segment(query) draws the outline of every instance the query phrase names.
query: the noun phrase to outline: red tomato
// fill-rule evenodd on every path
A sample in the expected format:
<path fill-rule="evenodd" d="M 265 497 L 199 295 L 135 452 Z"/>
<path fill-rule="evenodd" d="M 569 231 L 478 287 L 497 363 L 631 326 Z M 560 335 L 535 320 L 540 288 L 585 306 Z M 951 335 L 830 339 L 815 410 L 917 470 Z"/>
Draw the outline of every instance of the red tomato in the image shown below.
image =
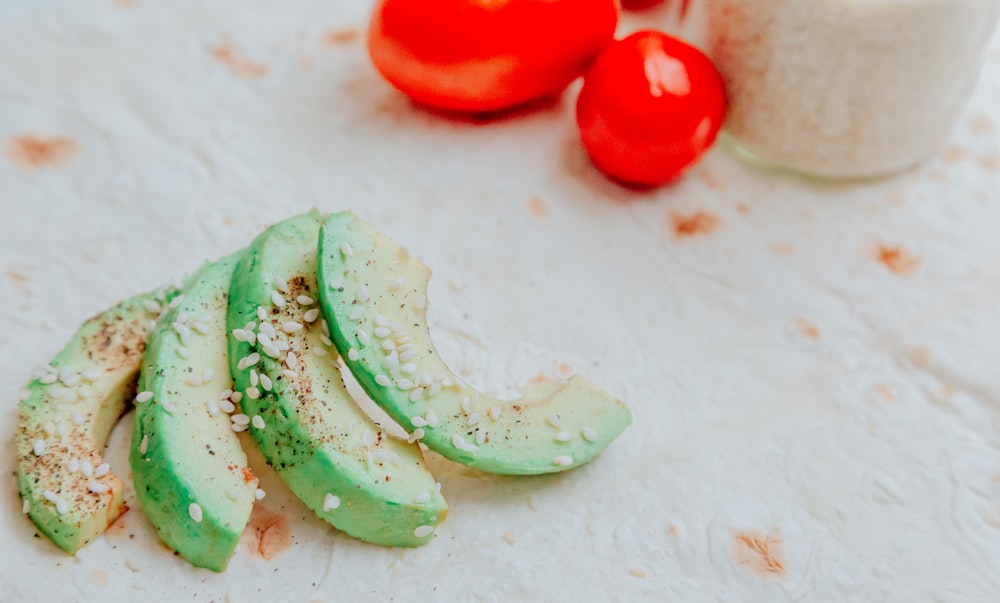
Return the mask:
<path fill-rule="evenodd" d="M 693 46 L 656 31 L 640 31 L 610 45 L 601 54 L 585 77 L 577 105 L 577 120 L 583 143 L 595 165 L 613 179 L 632 185 L 654 186 L 674 179 L 701 157 L 713 143 L 722 124 L 726 109 L 726 97 L 722 78 L 711 61 Z"/>
<path fill-rule="evenodd" d="M 490 112 L 509 108 L 558 93 L 586 70 L 600 51 L 613 40 L 618 17 L 618 0 L 379 0 L 374 11 L 368 35 L 368 50 L 375 67 L 390 83 L 417 102 L 439 109 L 463 112 Z"/>

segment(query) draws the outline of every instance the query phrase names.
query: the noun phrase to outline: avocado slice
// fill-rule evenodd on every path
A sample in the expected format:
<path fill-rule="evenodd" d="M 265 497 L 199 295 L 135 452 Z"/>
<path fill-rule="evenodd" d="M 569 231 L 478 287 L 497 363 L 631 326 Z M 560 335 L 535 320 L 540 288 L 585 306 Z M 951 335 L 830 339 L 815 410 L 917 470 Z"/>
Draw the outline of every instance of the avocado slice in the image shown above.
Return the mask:
<path fill-rule="evenodd" d="M 428 472 L 418 445 L 393 438 L 378 426 L 354 402 L 343 383 L 336 353 L 317 303 L 316 266 L 317 242 L 322 216 L 315 211 L 277 223 L 257 237 L 239 263 L 232 279 L 228 317 L 230 366 L 251 433 L 268 463 L 275 468 L 290 488 L 318 516 L 349 535 L 375 544 L 412 547 L 428 542 L 448 510 L 432 475 Z"/>
<path fill-rule="evenodd" d="M 112 429 L 125 410 L 133 395 L 148 334 L 168 305 L 178 300 L 175 288 L 162 289 L 127 299 L 84 322 L 69 342 L 50 363 L 37 371 L 20 401 L 16 436 L 17 476 L 25 511 L 40 530 L 60 548 L 72 554 L 96 538 L 127 509 L 123 499 L 123 483 L 104 461 L 103 450 Z"/>
<path fill-rule="evenodd" d="M 185 284 L 182 301 L 165 314 L 149 338 L 140 375 L 130 454 L 130 462 L 138 500 L 163 542 L 194 565 L 219 572 L 225 569 L 248 521 L 257 490 L 257 479 L 247 466 L 247 458 L 229 419 L 234 409 L 232 384 L 227 357 L 227 300 L 230 281 L 240 253 L 203 266 Z"/>
<path fill-rule="evenodd" d="M 631 414 L 623 403 L 578 374 L 565 381 L 548 380 L 533 387 L 520 399 L 506 403 L 479 393 L 454 375 L 436 352 L 426 323 L 426 290 L 431 271 L 408 252 L 350 212 L 333 213 L 323 224 L 319 245 L 319 295 L 335 343 L 358 382 L 379 406 L 431 449 L 456 462 L 494 473 L 526 475 L 563 471 L 589 462 L 631 423 Z"/>

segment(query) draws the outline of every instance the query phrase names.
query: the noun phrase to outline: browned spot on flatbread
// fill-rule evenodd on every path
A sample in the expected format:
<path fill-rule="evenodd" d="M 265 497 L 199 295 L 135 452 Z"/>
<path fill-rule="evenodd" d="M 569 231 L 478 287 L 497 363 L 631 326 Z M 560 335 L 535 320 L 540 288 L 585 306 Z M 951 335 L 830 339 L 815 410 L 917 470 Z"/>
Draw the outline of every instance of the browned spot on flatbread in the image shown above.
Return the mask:
<path fill-rule="evenodd" d="M 979 135 L 983 135 L 991 133 L 994 129 L 994 121 L 987 115 L 982 113 L 978 113 L 973 115 L 969 123 L 969 130 L 972 134 Z"/>
<path fill-rule="evenodd" d="M 950 165 L 956 164 L 964 159 L 968 156 L 968 149 L 959 145 L 952 145 L 944 150 L 941 157 L 944 163 Z"/>
<path fill-rule="evenodd" d="M 268 66 L 262 63 L 256 62 L 241 56 L 236 53 L 230 42 L 222 42 L 211 49 L 212 55 L 219 61 L 226 65 L 232 72 L 245 77 L 260 77 L 266 75 L 269 71 Z"/>
<path fill-rule="evenodd" d="M 699 176 L 706 188 L 712 190 L 716 190 L 722 188 L 724 184 L 715 172 L 708 168 L 704 168 L 699 172 Z"/>
<path fill-rule="evenodd" d="M 901 246 L 896 246 L 881 244 L 878 249 L 876 256 L 879 261 L 894 273 L 900 276 L 907 276 L 913 273 L 920 266 L 922 259 L 911 253 Z"/>
<path fill-rule="evenodd" d="M 565 363 L 559 363 L 556 368 L 558 372 L 561 376 L 568 376 L 573 374 L 574 372 L 573 368 L 569 365 Z"/>
<path fill-rule="evenodd" d="M 742 214 L 746 214 L 750 212 L 750 208 L 747 204 L 740 202 L 742 203 L 737 203 L 736 208 L 738 212 Z"/>
<path fill-rule="evenodd" d="M 67 137 L 46 137 L 31 135 L 23 135 L 10 140 L 7 145 L 7 155 L 13 162 L 23 168 L 30 169 L 62 165 L 73 158 L 78 153 L 78 145 L 76 141 Z"/>
<path fill-rule="evenodd" d="M 719 218 L 713 214 L 703 210 L 698 210 L 692 213 L 671 212 L 669 215 L 669 224 L 674 233 L 677 237 L 689 237 L 708 234 L 715 230 L 720 223 Z"/>
<path fill-rule="evenodd" d="M 361 32 L 358 28 L 334 29 L 324 36 L 323 40 L 326 45 L 333 46 L 342 46 L 350 44 L 359 39 Z"/>
<path fill-rule="evenodd" d="M 97 570 L 92 573 L 91 577 L 94 583 L 105 588 L 108 584 L 108 576 L 105 570 L 101 569 L 102 570 Z"/>
<path fill-rule="evenodd" d="M 821 331 L 815 324 L 804 318 L 796 318 L 795 323 L 801 334 L 810 339 L 815 340 L 819 340 L 821 337 Z"/>
<path fill-rule="evenodd" d="M 897 400 L 897 395 L 893 388 L 886 384 L 880 383 L 875 386 L 875 391 L 884 399 L 889 402 L 893 402 Z"/>
<path fill-rule="evenodd" d="M 646 571 L 640 568 L 632 568 L 629 570 L 629 574 L 637 578 L 645 578 L 647 575 Z"/>
<path fill-rule="evenodd" d="M 906 199 L 905 195 L 901 191 L 896 190 L 885 193 L 884 197 L 887 202 L 897 205 L 900 205 L 904 203 Z"/>
<path fill-rule="evenodd" d="M 254 508 L 246 532 L 249 536 L 247 542 L 249 551 L 253 554 L 257 555 L 264 559 L 269 560 L 289 548 L 292 543 L 289 522 L 285 516 L 272 511 L 258 503 Z"/>
<path fill-rule="evenodd" d="M 538 385 L 544 382 L 548 379 L 544 374 L 540 373 L 529 379 L 529 385 L 534 386 Z"/>
<path fill-rule="evenodd" d="M 790 255 L 794 252 L 794 248 L 791 244 L 785 243 L 776 243 L 770 246 L 770 251 L 776 255 L 782 256 L 786 256 Z"/>
<path fill-rule="evenodd" d="M 953 397 L 958 393 L 956 387 L 952 385 L 948 384 L 943 384 L 937 393 L 937 395 L 940 399 L 945 400 L 949 399 Z"/>
<path fill-rule="evenodd" d="M 244 483 L 254 482 L 257 478 L 251 468 L 245 467 L 241 469 L 242 474 Z"/>
<path fill-rule="evenodd" d="M 767 534 L 753 530 L 740 531 L 734 534 L 734 556 L 737 563 L 762 578 L 768 579 L 781 577 L 785 575 L 787 562 L 783 544 L 783 539 L 775 527 Z"/>
<path fill-rule="evenodd" d="M 107 527 L 104 535 L 108 538 L 115 538 L 123 536 L 127 530 L 125 515 L 122 515 Z"/>
<path fill-rule="evenodd" d="M 979 156 L 976 161 L 978 166 L 985 171 L 994 172 L 1000 170 L 1000 154 L 995 152 Z"/>
<path fill-rule="evenodd" d="M 31 279 L 30 275 L 25 272 L 17 270 L 9 270 L 6 274 L 7 278 L 13 285 L 17 289 L 21 292 L 27 294 L 31 294 L 30 285 Z"/>
<path fill-rule="evenodd" d="M 516 537 L 514 533 L 509 531 L 505 531 L 502 536 L 502 538 L 508 545 L 513 546 L 516 542 Z"/>
<path fill-rule="evenodd" d="M 679 534 L 679 529 L 675 524 L 671 524 L 667 526 L 666 530 L 668 534 L 676 538 Z"/>
<path fill-rule="evenodd" d="M 930 364 L 932 357 L 931 351 L 926 346 L 916 346 L 909 349 L 908 352 L 909 357 L 913 363 L 922 368 L 926 368 Z"/>
<path fill-rule="evenodd" d="M 120 7 L 125 8 L 132 8 L 135 4 L 135 0 L 114 0 L 114 4 Z"/>
<path fill-rule="evenodd" d="M 539 220 L 543 220 L 549 217 L 549 209 L 544 200 L 536 196 L 529 201 L 529 209 L 534 217 Z"/>

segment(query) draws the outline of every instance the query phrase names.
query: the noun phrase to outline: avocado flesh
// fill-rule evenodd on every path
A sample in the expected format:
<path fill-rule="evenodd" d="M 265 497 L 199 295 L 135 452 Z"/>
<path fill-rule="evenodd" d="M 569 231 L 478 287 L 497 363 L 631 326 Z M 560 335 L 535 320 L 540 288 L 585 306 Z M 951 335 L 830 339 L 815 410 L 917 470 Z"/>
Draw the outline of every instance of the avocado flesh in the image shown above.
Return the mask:
<path fill-rule="evenodd" d="M 402 248 L 348 211 L 330 215 L 322 227 L 319 245 L 319 289 L 323 310 L 336 344 L 352 373 L 369 396 L 392 417 L 431 449 L 456 462 L 493 473 L 525 475 L 557 472 L 580 466 L 596 456 L 629 425 L 632 417 L 623 403 L 578 374 L 565 381 L 547 380 L 528 390 L 522 398 L 507 403 L 479 393 L 452 373 L 434 348 L 426 321 L 426 290 L 431 271 Z"/>
<path fill-rule="evenodd" d="M 448 510 L 432 475 L 427 471 L 418 445 L 398 440 L 383 431 L 357 406 L 343 384 L 335 350 L 325 331 L 317 300 L 316 271 L 316 247 L 322 216 L 314 211 L 274 225 L 256 238 L 237 266 L 230 289 L 229 325 L 229 359 L 244 414 L 263 419 L 263 429 L 251 425 L 249 429 L 267 462 L 275 468 L 294 493 L 321 518 L 348 534 L 375 544 L 410 547 L 424 544 L 433 538 L 433 530 L 445 517 Z M 247 327 L 254 327 L 253 345 L 246 340 Z M 256 386 L 252 385 L 251 369 L 262 375 Z M 266 390 L 263 375 L 270 379 L 271 391 Z"/>
<path fill-rule="evenodd" d="M 27 397 L 20 403 L 16 438 L 17 474 L 21 496 L 26 502 L 28 514 L 39 530 L 60 548 L 72 554 L 96 538 L 127 509 L 123 499 L 123 482 L 112 472 L 105 473 L 103 450 L 112 429 L 131 402 L 149 331 L 157 318 L 176 295 L 175 290 L 164 288 L 157 291 L 129 298 L 83 323 L 66 346 L 36 376 L 27 388 Z"/>
<path fill-rule="evenodd" d="M 225 409 L 220 410 L 219 403 L 229 399 L 232 386 L 228 363 L 226 318 L 228 290 L 239 253 L 206 265 L 190 277 L 183 291 L 183 300 L 165 314 L 151 334 L 142 365 L 137 391 L 152 393 L 151 400 L 137 399 L 130 453 L 130 461 L 138 501 L 164 543 L 194 565 L 218 572 L 225 570 L 250 516 L 258 482 L 247 467 L 247 459 Z"/>

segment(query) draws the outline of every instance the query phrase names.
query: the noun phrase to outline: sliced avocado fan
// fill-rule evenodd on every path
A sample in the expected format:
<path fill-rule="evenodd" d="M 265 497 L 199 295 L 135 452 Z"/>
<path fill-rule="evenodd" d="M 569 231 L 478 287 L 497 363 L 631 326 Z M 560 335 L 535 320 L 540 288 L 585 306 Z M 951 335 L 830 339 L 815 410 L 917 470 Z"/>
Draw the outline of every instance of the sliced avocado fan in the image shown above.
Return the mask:
<path fill-rule="evenodd" d="M 140 375 L 130 454 L 130 462 L 138 500 L 163 542 L 194 565 L 219 572 L 224 571 L 248 522 L 257 490 L 257 480 L 247 466 L 247 459 L 230 420 L 234 397 L 227 358 L 227 299 L 230 282 L 240 254 L 204 266 L 189 279 L 183 291 L 183 300 L 165 314 L 150 336 Z"/>
<path fill-rule="evenodd" d="M 275 468 L 294 493 L 321 518 L 346 533 L 372 543 L 393 546 L 416 546 L 428 542 L 448 510 L 432 475 L 427 471 L 418 445 L 393 438 L 361 411 L 344 386 L 334 347 L 317 303 L 316 264 L 318 235 L 323 216 L 314 212 L 279 222 L 257 237 L 239 262 L 230 287 L 228 319 L 230 367 L 238 390 L 243 393 L 241 404 L 249 430 L 268 463 Z"/>
<path fill-rule="evenodd" d="M 596 456 L 631 423 L 631 416 L 624 404 L 578 374 L 565 381 L 545 381 L 533 387 L 520 399 L 506 403 L 478 392 L 454 375 L 435 350 L 426 321 L 426 290 L 431 271 L 402 248 L 348 211 L 329 215 L 322 228 L 319 245 L 319 297 L 335 343 L 358 382 L 379 406 L 431 449 L 456 462 L 499 474 L 538 474 L 562 471 L 584 464 Z"/>
<path fill-rule="evenodd" d="M 25 511 L 40 530 L 60 548 L 72 554 L 96 538 L 127 509 L 123 499 L 123 484 L 103 459 L 103 450 L 111 431 L 132 398 L 148 333 L 168 304 L 178 301 L 174 289 L 164 289 L 130 298 L 86 321 L 52 361 L 36 373 L 19 408 L 16 442 L 18 480 Z"/>

